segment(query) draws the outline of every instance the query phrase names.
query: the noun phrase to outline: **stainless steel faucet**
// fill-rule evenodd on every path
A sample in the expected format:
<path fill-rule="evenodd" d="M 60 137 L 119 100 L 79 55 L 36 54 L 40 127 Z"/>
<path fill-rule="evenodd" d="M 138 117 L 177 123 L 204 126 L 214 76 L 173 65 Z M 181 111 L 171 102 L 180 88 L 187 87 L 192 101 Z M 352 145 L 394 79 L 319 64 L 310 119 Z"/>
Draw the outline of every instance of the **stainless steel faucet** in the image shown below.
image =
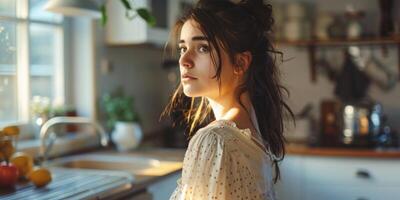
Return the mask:
<path fill-rule="evenodd" d="M 40 130 L 40 138 L 41 142 L 40 153 L 42 160 L 43 158 L 42 163 L 44 163 L 47 159 L 47 155 L 49 152 L 55 139 L 55 135 L 50 135 L 48 130 L 53 126 L 57 124 L 89 124 L 93 125 L 96 129 L 96 133 L 100 133 L 100 141 L 102 146 L 107 146 L 109 141 L 108 135 L 107 134 L 102 126 L 98 123 L 88 118 L 80 117 L 53 117 L 43 124 Z M 53 137 L 48 146 L 46 146 L 46 140 L 49 136 L 49 135 Z"/>

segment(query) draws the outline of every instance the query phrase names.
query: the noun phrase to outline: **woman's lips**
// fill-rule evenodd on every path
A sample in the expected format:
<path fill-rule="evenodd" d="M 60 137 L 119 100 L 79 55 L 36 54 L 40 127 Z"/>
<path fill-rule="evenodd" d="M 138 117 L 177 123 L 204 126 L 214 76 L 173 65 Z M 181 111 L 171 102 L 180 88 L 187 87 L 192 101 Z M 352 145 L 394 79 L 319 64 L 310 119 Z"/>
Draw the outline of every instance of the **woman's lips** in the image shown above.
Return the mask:
<path fill-rule="evenodd" d="M 186 74 L 182 75 L 181 77 L 183 81 L 188 81 L 198 79 L 190 75 Z"/>

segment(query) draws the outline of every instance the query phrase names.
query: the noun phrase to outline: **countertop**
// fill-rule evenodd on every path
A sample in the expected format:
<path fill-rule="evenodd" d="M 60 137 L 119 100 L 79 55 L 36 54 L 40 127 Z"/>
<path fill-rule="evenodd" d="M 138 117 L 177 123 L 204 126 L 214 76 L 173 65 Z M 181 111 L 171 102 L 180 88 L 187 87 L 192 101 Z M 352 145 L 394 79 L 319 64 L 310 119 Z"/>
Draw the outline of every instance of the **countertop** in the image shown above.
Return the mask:
<path fill-rule="evenodd" d="M 317 156 L 350 157 L 373 158 L 400 158 L 400 149 L 362 149 L 352 148 L 318 147 L 311 147 L 306 145 L 298 144 L 287 144 L 286 147 L 286 153 L 289 155 L 296 155 Z"/>
<path fill-rule="evenodd" d="M 135 174 L 131 184 L 122 191 L 114 195 L 121 196 L 119 195 L 126 196 L 133 195 L 138 192 L 143 191 L 152 184 L 156 182 L 180 172 L 182 167 L 176 167 L 172 169 L 167 168 L 165 169 L 160 169 L 157 175 L 141 175 Z M 184 157 L 185 150 L 183 149 L 152 148 L 141 148 L 131 152 L 119 153 L 117 155 L 132 156 L 142 156 L 150 158 L 157 159 L 161 161 L 169 161 L 182 162 Z M 32 194 L 36 195 L 36 193 L 44 194 L 45 188 L 35 189 L 31 182 L 26 185 L 17 185 L 15 190 L 9 191 L 0 190 L 0 199 L 4 198 L 8 198 L 12 199 L 18 196 L 23 188 L 25 194 L 28 190 L 28 186 L 30 189 Z M 96 154 L 100 153 L 105 154 L 115 155 L 116 150 L 105 149 L 97 150 L 86 153 L 84 153 L 85 155 Z M 50 188 L 55 188 L 51 185 L 53 182 L 46 186 L 50 192 Z M 59 183 L 53 183 L 57 185 Z M 111 198 L 117 198 L 116 196 Z M 37 190 L 37 192 L 33 191 Z"/>
<path fill-rule="evenodd" d="M 125 155 L 136 155 L 145 156 L 151 158 L 153 158 L 165 161 L 172 161 L 183 162 L 184 155 L 185 151 L 184 149 L 175 149 L 155 148 L 145 148 L 134 151 L 135 152 L 121 153 L 121 155 L 127 154 Z M 167 178 L 167 177 L 176 173 L 180 173 L 182 169 L 171 171 L 160 176 L 149 176 L 135 175 L 135 182 L 134 180 L 133 186 L 134 190 L 140 190 L 145 188 L 149 185 L 161 179 Z"/>

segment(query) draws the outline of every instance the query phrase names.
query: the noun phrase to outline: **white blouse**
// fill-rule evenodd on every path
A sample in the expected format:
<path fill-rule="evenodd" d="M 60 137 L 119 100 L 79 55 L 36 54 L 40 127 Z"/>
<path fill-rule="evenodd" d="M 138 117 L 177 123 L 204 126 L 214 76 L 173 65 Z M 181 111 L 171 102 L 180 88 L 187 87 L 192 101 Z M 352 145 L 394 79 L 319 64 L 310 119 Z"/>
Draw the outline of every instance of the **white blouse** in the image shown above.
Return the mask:
<path fill-rule="evenodd" d="M 239 129 L 234 122 L 225 120 L 218 120 L 203 128 L 199 129 L 190 141 L 186 151 L 183 163 L 182 177 L 177 182 L 178 185 L 169 200 L 198 200 L 211 199 L 232 200 L 236 199 L 275 200 L 275 195 L 273 187 L 272 168 L 272 162 L 273 156 L 266 152 L 260 135 L 256 138 L 252 136 L 249 129 Z"/>

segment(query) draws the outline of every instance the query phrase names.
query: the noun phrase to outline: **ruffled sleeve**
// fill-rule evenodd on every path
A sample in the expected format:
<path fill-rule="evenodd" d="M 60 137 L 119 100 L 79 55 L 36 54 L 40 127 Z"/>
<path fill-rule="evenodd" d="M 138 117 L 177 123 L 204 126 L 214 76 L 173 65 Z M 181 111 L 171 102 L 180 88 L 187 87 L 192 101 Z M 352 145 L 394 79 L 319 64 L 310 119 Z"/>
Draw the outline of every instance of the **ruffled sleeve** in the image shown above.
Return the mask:
<path fill-rule="evenodd" d="M 192 200 L 215 199 L 266 199 L 261 188 L 258 188 L 256 184 L 258 180 L 251 172 L 249 164 L 246 160 L 246 155 L 242 153 L 236 148 L 232 148 L 232 144 L 230 140 L 226 138 L 222 132 L 211 129 L 204 132 L 198 132 L 192 139 L 186 152 L 183 164 L 182 178 L 178 181 L 178 186 L 172 195 L 170 199 L 177 200 Z"/>

